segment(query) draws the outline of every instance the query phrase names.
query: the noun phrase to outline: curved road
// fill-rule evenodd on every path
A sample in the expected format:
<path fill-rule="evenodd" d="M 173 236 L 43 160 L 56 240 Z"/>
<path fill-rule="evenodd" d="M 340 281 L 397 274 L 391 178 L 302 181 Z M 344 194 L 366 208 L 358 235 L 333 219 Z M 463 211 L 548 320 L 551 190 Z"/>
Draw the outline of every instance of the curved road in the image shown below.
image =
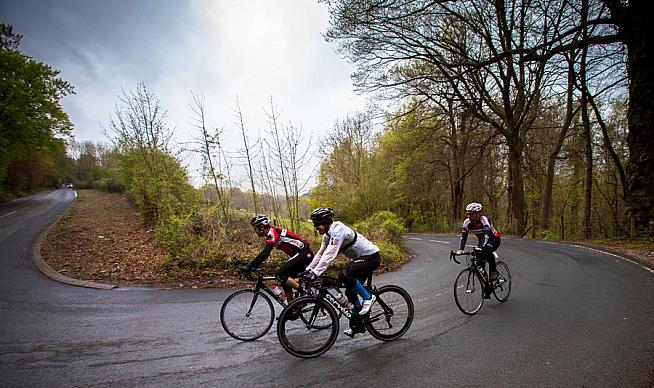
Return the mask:
<path fill-rule="evenodd" d="M 0 386 L 272 386 L 480 386 L 653 386 L 654 374 L 654 272 L 615 256 L 581 247 L 537 241 L 504 239 L 499 252 L 512 271 L 513 288 L 508 302 L 487 301 L 479 314 L 470 318 L 457 311 L 451 291 L 455 276 L 462 267 L 448 261 L 448 251 L 456 246 L 456 236 L 406 235 L 407 244 L 416 257 L 398 272 L 377 277 L 376 284 L 396 283 L 406 288 L 413 296 L 417 312 L 412 326 L 402 339 L 384 344 L 365 334 L 352 339 L 340 335 L 334 347 L 319 359 L 301 360 L 286 353 L 279 345 L 273 331 L 253 343 L 239 343 L 222 332 L 217 314 L 223 300 L 232 290 L 212 289 L 187 290 L 99 289 L 76 287 L 54 281 L 37 272 L 30 258 L 31 247 L 38 235 L 70 205 L 74 198 L 72 190 L 59 190 L 0 205 Z"/>

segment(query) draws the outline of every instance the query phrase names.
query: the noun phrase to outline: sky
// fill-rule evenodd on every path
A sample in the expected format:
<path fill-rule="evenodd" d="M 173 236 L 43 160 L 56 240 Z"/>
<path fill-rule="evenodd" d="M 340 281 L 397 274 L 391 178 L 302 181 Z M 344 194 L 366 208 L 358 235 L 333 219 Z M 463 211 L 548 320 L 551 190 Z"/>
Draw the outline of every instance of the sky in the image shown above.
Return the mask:
<path fill-rule="evenodd" d="M 109 142 L 101 130 L 108 127 L 122 90 L 135 90 L 139 82 L 144 82 L 149 91 L 154 93 L 168 113 L 167 124 L 174 129 L 176 143 L 183 144 L 200 135 L 192 126 L 191 91 L 205 96 L 208 127 L 223 129 L 223 139 L 228 150 L 243 149 L 242 139 L 235 115 L 236 101 L 238 97 L 249 137 L 254 139 L 267 130 L 271 99 L 281 112 L 280 121 L 300 129 L 307 138 L 312 137 L 314 145 L 334 127 L 335 122 L 365 108 L 365 97 L 355 94 L 350 77 L 353 67 L 336 52 L 336 45 L 325 41 L 322 35 L 328 29 L 329 19 L 326 5 L 310 0 L 107 0 L 1 0 L 0 5 L 0 22 L 12 24 L 15 33 L 23 35 L 19 49 L 36 60 L 43 62 L 60 71 L 60 77 L 74 85 L 75 94 L 63 98 L 62 105 L 74 124 L 73 134 L 76 141 Z M 194 184 L 200 185 L 199 158 L 186 155 L 184 160 Z M 232 176 L 235 183 L 245 187 L 246 175 L 235 163 Z"/>

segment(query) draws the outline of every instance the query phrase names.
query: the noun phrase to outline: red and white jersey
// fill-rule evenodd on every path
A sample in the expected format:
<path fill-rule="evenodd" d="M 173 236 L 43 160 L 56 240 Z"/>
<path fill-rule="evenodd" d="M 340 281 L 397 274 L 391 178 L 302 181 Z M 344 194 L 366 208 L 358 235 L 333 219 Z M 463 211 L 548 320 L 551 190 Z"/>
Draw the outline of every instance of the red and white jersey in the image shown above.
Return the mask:
<path fill-rule="evenodd" d="M 284 252 L 289 256 L 292 257 L 299 252 L 309 247 L 309 241 L 290 231 L 276 226 L 271 226 L 266 237 L 265 243 Z"/>

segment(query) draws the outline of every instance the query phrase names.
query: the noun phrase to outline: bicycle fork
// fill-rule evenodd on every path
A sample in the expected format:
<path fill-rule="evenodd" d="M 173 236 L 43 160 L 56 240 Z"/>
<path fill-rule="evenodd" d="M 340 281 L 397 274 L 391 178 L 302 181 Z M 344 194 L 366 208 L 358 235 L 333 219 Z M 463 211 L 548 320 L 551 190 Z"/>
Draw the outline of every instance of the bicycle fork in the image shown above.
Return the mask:
<path fill-rule="evenodd" d="M 258 298 L 259 294 L 259 292 L 255 292 L 254 295 L 254 296 L 251 302 L 248 310 L 245 315 L 246 317 L 250 317 L 250 316 Z"/>

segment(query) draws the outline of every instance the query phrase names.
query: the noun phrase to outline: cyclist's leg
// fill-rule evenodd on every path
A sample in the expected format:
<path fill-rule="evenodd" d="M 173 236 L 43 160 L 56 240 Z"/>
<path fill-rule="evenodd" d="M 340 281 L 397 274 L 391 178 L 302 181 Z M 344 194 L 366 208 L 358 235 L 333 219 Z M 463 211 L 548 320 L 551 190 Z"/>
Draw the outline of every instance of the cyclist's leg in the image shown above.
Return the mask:
<path fill-rule="evenodd" d="M 375 269 L 379 266 L 381 261 L 378 253 L 372 254 L 374 255 L 365 256 L 353 261 L 349 267 L 346 273 L 342 273 L 343 277 L 343 283 L 353 286 L 354 291 L 363 298 L 363 303 L 362 308 L 365 314 L 370 308 L 376 297 L 369 292 L 364 286 L 366 279 L 370 277 Z"/>
<path fill-rule="evenodd" d="M 493 281 L 497 278 L 497 269 L 495 255 L 493 254 L 498 248 L 501 242 L 501 237 L 495 237 L 491 243 L 487 244 L 483 247 L 483 256 L 485 260 L 489 262 L 489 268 L 490 280 Z"/>
<path fill-rule="evenodd" d="M 299 252 L 285 263 L 277 270 L 276 275 L 277 279 L 281 282 L 285 292 L 289 298 L 289 303 L 292 299 L 292 289 L 299 289 L 299 283 L 295 278 L 300 272 L 304 271 L 307 266 L 310 262 L 313 255 L 310 250 L 306 250 Z"/>

